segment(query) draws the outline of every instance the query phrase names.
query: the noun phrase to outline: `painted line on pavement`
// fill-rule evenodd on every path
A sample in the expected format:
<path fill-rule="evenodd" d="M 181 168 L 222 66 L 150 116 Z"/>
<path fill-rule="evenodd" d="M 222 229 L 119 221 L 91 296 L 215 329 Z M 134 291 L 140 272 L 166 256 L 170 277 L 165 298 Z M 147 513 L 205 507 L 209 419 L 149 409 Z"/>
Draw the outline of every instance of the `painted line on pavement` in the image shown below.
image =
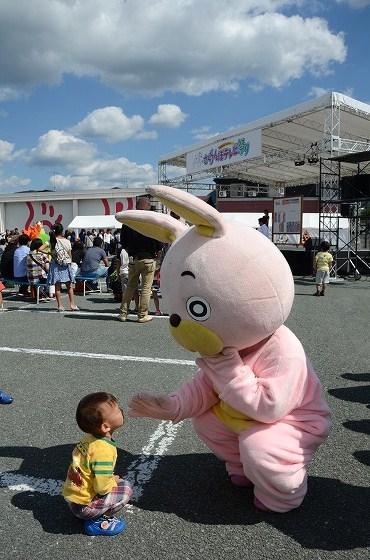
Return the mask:
<path fill-rule="evenodd" d="M 149 439 L 148 443 L 143 447 L 140 456 L 129 465 L 127 472 L 123 475 L 133 486 L 133 495 L 130 501 L 134 504 L 138 502 L 144 491 L 144 486 L 148 484 L 159 464 L 162 458 L 173 442 L 179 429 L 184 423 L 174 424 L 168 421 L 162 421 Z M 2 472 L 0 475 L 0 487 L 13 491 L 19 492 L 30 491 L 55 496 L 61 494 L 62 486 L 64 481 L 60 480 L 41 478 L 18 474 L 14 472 Z M 125 511 L 131 513 L 135 513 L 132 504 L 128 504 Z"/>
<path fill-rule="evenodd" d="M 160 363 L 179 365 L 184 365 L 195 366 L 195 362 L 190 360 L 170 359 L 155 357 L 121 355 L 83 352 L 78 352 L 58 350 L 34 348 L 7 347 L 0 347 L 0 352 L 19 353 L 35 355 L 44 355 L 64 357 L 112 360 L 112 361 L 133 362 Z"/>
<path fill-rule="evenodd" d="M 93 316 L 102 317 L 113 317 L 117 318 L 119 315 L 119 313 L 92 311 L 78 310 L 80 311 L 73 311 L 66 309 L 60 313 L 57 309 L 46 309 L 32 308 L 28 309 L 22 308 L 14 310 L 16 311 L 30 313 L 37 313 L 56 314 L 62 315 L 66 314 L 81 315 Z M 160 315 L 162 316 L 150 315 L 155 319 L 168 319 L 168 315 Z M 128 317 L 130 320 L 130 317 L 137 318 L 137 314 L 129 314 Z"/>

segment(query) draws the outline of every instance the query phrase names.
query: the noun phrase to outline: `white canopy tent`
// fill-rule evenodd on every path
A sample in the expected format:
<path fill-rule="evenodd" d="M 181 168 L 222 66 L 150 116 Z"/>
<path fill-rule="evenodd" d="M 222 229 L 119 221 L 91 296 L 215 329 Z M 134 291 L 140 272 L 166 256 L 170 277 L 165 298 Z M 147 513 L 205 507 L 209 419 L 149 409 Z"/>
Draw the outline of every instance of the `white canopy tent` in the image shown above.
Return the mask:
<path fill-rule="evenodd" d="M 328 157 L 349 153 L 370 150 L 370 105 L 336 92 L 328 92 L 322 96 L 215 136 L 206 141 L 162 157 L 159 163 L 159 182 L 170 184 L 193 183 L 205 178 L 215 177 L 236 178 L 277 187 L 315 183 L 319 178 L 319 156 Z M 191 172 L 186 168 L 189 157 L 195 154 L 202 158 L 208 150 L 221 148 L 237 138 L 245 135 L 258 134 L 260 145 L 259 153 L 253 158 L 250 152 L 245 160 L 232 162 L 232 158 L 214 162 L 201 171 Z M 343 164 L 341 170 L 343 175 L 353 174 L 353 167 Z M 179 176 L 175 177 L 174 167 L 178 168 Z M 167 174 L 167 167 L 171 167 L 171 173 Z"/>
<path fill-rule="evenodd" d="M 120 229 L 122 226 L 122 224 L 116 220 L 114 215 L 95 215 L 93 216 L 76 216 L 68 226 L 67 225 L 68 229 Z"/>

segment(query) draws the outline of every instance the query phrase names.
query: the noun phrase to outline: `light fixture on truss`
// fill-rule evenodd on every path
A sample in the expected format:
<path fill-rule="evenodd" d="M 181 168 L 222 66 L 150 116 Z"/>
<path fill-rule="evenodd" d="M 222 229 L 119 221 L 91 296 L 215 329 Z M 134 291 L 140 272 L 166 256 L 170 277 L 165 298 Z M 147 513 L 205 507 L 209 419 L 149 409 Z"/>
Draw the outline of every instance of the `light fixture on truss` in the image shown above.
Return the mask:
<path fill-rule="evenodd" d="M 298 156 L 294 161 L 295 166 L 303 166 L 305 163 L 305 155 L 301 156 Z"/>
<path fill-rule="evenodd" d="M 307 162 L 311 165 L 317 164 L 319 160 L 318 150 L 318 146 L 317 142 L 313 143 L 312 143 L 310 148 L 307 154 Z"/>

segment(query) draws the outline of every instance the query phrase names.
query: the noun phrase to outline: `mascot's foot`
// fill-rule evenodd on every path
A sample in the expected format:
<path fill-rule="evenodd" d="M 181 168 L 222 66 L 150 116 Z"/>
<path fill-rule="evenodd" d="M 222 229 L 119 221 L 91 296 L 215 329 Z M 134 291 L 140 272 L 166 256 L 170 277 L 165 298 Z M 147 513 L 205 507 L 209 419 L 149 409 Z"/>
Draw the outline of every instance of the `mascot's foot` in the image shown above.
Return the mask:
<path fill-rule="evenodd" d="M 254 505 L 258 510 L 266 512 L 271 512 L 271 510 L 264 505 L 258 498 L 254 497 Z"/>
<path fill-rule="evenodd" d="M 252 483 L 248 478 L 243 475 L 239 475 L 235 474 L 234 475 L 230 475 L 230 479 L 232 484 L 238 487 L 248 487 L 252 485 Z"/>

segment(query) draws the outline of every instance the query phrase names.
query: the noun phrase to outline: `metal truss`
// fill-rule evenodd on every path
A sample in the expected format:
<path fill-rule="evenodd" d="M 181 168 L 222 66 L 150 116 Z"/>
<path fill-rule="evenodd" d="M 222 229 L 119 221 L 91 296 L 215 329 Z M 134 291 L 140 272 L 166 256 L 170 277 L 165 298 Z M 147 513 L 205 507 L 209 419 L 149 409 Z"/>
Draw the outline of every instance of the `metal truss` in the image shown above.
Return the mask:
<path fill-rule="evenodd" d="M 326 159 L 320 158 L 320 165 L 319 215 L 319 235 L 320 241 L 324 240 L 329 242 L 334 251 L 334 264 L 330 272 L 333 277 L 336 277 L 339 271 L 349 273 L 352 266 L 356 278 L 361 276 L 357 267 L 359 261 L 370 273 L 370 267 L 359 254 L 360 246 L 360 237 L 365 231 L 367 236 L 370 231 L 370 217 L 369 213 L 370 203 L 370 199 L 350 200 L 349 237 L 348 241 L 341 238 L 340 227 L 340 223 L 343 218 L 340 213 L 341 211 L 341 205 L 344 201 L 341 190 L 341 163 L 330 159 Z M 338 261 L 338 253 L 348 252 L 345 260 L 339 266 Z M 361 212 L 365 209 L 364 216 Z M 341 242 L 341 246 L 339 249 L 339 242 Z M 358 175 L 360 171 L 358 167 Z"/>
<path fill-rule="evenodd" d="M 328 241 L 333 249 L 336 256 L 339 251 L 340 218 L 339 215 L 339 201 L 341 197 L 340 186 L 340 167 L 339 163 L 331 160 L 320 158 L 320 165 L 319 203 L 319 237 L 320 241 Z M 334 256 L 334 263 L 331 273 L 335 278 L 337 274 L 337 258 Z"/>

